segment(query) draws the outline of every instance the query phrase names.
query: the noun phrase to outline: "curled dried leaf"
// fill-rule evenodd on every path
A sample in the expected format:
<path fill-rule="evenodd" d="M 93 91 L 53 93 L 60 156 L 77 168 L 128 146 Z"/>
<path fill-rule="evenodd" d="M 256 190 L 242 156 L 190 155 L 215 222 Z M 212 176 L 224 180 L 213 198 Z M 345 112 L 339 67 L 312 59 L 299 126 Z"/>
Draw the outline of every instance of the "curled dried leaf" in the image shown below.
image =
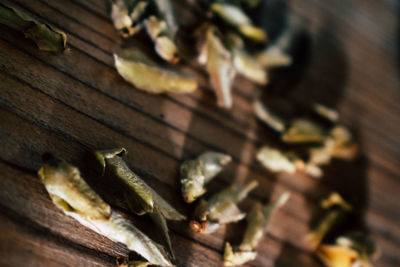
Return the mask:
<path fill-rule="evenodd" d="M 64 50 L 66 46 L 67 37 L 65 33 L 58 29 L 50 25 L 41 22 L 36 19 L 30 14 L 17 8 L 16 7 L 5 2 L 0 2 L 0 23 L 8 26 L 23 33 L 24 33 L 25 37 L 30 39 L 34 41 L 40 50 L 48 51 L 53 52 L 60 52 Z"/>
<path fill-rule="evenodd" d="M 237 251 L 234 252 L 231 246 L 228 242 L 225 247 L 224 258 L 224 266 L 235 266 L 243 264 L 256 258 L 257 254 L 255 250 L 265 233 L 267 224 L 270 218 L 275 211 L 286 203 L 290 196 L 289 192 L 285 192 L 274 202 L 270 204 L 263 206 L 260 203 L 256 203 L 246 218 L 247 222 L 246 230 L 242 241 Z"/>
<path fill-rule="evenodd" d="M 259 84 L 264 85 L 267 83 L 267 74 L 263 66 L 259 64 L 256 60 L 243 49 L 236 48 L 232 51 L 233 59 L 233 64 L 237 72 L 241 74 L 247 78 Z"/>
<path fill-rule="evenodd" d="M 257 253 L 258 252 L 248 251 L 241 251 L 233 252 L 233 250 L 229 242 L 227 242 L 225 246 L 224 255 L 224 266 L 237 266 L 253 260 L 256 259 Z"/>
<path fill-rule="evenodd" d="M 193 160 L 188 160 L 182 163 L 180 170 L 181 176 L 182 194 L 185 202 L 190 203 L 196 200 L 200 196 L 206 192 L 205 185 L 215 177 L 223 168 L 226 165 L 231 161 L 231 157 L 226 154 L 215 152 L 210 151 L 202 154 L 197 158 Z"/>
<path fill-rule="evenodd" d="M 280 47 L 276 46 L 271 46 L 269 47 L 263 51 L 255 55 L 255 58 L 258 63 L 262 66 L 266 68 L 282 67 L 286 67 L 291 65 L 292 63 L 292 58 L 288 55 L 284 53 Z"/>
<path fill-rule="evenodd" d="M 217 96 L 217 102 L 220 107 L 231 108 L 232 104 L 232 99 L 231 92 L 232 82 L 236 74 L 235 69 L 232 63 L 232 55 L 224 46 L 217 33 L 217 29 L 213 26 L 208 26 L 205 32 L 205 41 L 201 48 L 199 59 L 202 60 L 200 63 L 206 64 L 206 69 L 209 75 L 210 82 Z"/>
<path fill-rule="evenodd" d="M 357 265 L 355 266 L 368 267 L 372 267 L 372 259 L 377 258 L 378 250 L 375 241 L 368 234 L 360 232 L 354 232 L 345 236 L 341 236 L 336 239 L 336 244 L 340 246 L 355 250 L 358 254 L 358 257 L 356 261 Z"/>
<path fill-rule="evenodd" d="M 235 26 L 242 35 L 254 41 L 259 42 L 267 42 L 267 35 L 264 30 L 260 28 L 253 25 L 251 19 L 239 8 L 237 6 L 226 3 L 212 3 L 211 8 L 212 12 L 217 15 L 229 24 Z"/>
<path fill-rule="evenodd" d="M 258 119 L 262 121 L 271 128 L 279 133 L 283 133 L 285 129 L 285 124 L 284 120 L 277 115 L 271 112 L 261 101 L 257 99 L 257 100 L 254 101 L 253 105 L 253 109 Z"/>
<path fill-rule="evenodd" d="M 116 180 L 124 192 L 126 197 L 128 197 L 128 204 L 131 210 L 138 215 L 142 215 L 149 212 L 152 212 L 154 207 L 154 202 L 153 195 L 148 186 L 139 176 L 130 170 L 130 169 L 123 160 L 122 157 L 127 151 L 123 148 L 116 149 L 113 149 L 101 151 L 94 151 L 94 154 L 100 165 L 102 172 L 106 172 L 116 179 Z"/>
<path fill-rule="evenodd" d="M 289 126 L 285 131 L 282 136 L 282 141 L 289 143 L 322 143 L 326 139 L 327 135 L 323 129 L 318 125 L 310 120 L 304 119 L 296 119 L 291 122 Z"/>
<path fill-rule="evenodd" d="M 356 260 L 358 256 L 357 252 L 349 248 L 335 245 L 323 245 L 319 246 L 316 252 L 317 254 L 321 259 L 327 267 L 351 267 Z"/>
<path fill-rule="evenodd" d="M 167 69 L 157 64 L 149 58 L 140 50 L 131 48 L 127 51 L 124 51 L 119 55 L 114 54 L 115 65 L 119 73 L 124 79 L 132 84 L 139 89 L 143 90 L 150 93 L 164 93 L 168 92 L 175 93 L 191 93 L 197 89 L 197 82 L 195 78 L 185 74 Z"/>
<path fill-rule="evenodd" d="M 173 63 L 177 62 L 178 60 L 177 54 L 178 50 L 174 42 L 166 34 L 167 28 L 167 24 L 165 21 L 161 20 L 154 16 L 150 16 L 149 18 L 144 21 L 145 28 L 148 34 L 155 44 L 155 49 L 158 54 L 164 59 Z"/>
<path fill-rule="evenodd" d="M 338 193 L 335 192 L 325 199 L 321 201 L 321 206 L 328 211 L 319 222 L 315 228 L 306 236 L 311 248 L 313 249 L 317 248 L 328 233 L 342 221 L 352 209 L 351 205 L 345 201 L 343 199 Z"/>
<path fill-rule="evenodd" d="M 129 249 L 134 251 L 153 264 L 164 266 L 173 266 L 168 257 L 163 247 L 153 241 L 120 214 L 112 210 L 109 205 L 102 200 L 89 186 L 81 177 L 78 169 L 64 161 L 60 161 L 51 156 L 46 156 L 44 164 L 39 171 L 39 175 L 54 204 L 59 208 L 67 215 L 72 217 L 85 226 L 102 235 L 116 242 L 120 242 L 126 245 Z"/>
<path fill-rule="evenodd" d="M 142 28 L 140 21 L 140 19 L 145 12 L 148 6 L 148 1 L 121 0 L 113 0 L 111 8 L 111 18 L 113 22 L 114 26 L 120 33 L 124 38 L 126 38 L 135 34 Z"/>
<path fill-rule="evenodd" d="M 258 150 L 256 156 L 257 160 L 265 167 L 269 170 L 274 172 L 278 172 L 283 171 L 289 173 L 294 173 L 296 170 L 296 158 L 289 154 L 285 154 L 279 150 L 266 146 L 264 146 Z"/>
<path fill-rule="evenodd" d="M 334 123 L 335 123 L 338 121 L 339 117 L 339 113 L 335 110 L 324 105 L 318 103 L 314 103 L 313 108 L 315 112 L 316 113 L 320 116 Z"/>
<path fill-rule="evenodd" d="M 251 190 L 253 190 L 258 184 L 255 180 L 247 184 L 242 188 L 238 188 L 235 186 L 231 186 L 214 195 L 208 202 L 203 200 L 197 205 L 195 212 L 195 219 L 191 223 L 192 230 L 201 233 L 210 233 L 218 229 L 220 225 L 221 225 L 238 221 L 244 218 L 246 214 L 241 211 L 238 207 L 237 204 L 245 198 Z"/>
<path fill-rule="evenodd" d="M 262 207 L 261 205 L 255 205 L 252 210 L 248 215 L 246 219 L 248 224 L 244 235 L 243 240 L 239 247 L 240 251 L 253 251 L 258 245 L 262 237 L 264 236 L 268 222 L 271 216 L 275 213 L 277 209 L 284 205 L 288 200 L 290 198 L 290 194 L 287 192 L 285 192 L 275 201 Z"/>
<path fill-rule="evenodd" d="M 127 151 L 123 148 L 109 150 L 97 151 L 94 152 L 95 157 L 100 164 L 103 174 L 105 169 L 119 184 L 123 192 L 131 211 L 139 215 L 148 213 L 161 232 L 168 247 L 169 252 L 173 257 L 173 252 L 166 222 L 166 219 L 173 220 L 182 220 L 186 218 L 161 197 L 127 166 L 122 157 Z"/>

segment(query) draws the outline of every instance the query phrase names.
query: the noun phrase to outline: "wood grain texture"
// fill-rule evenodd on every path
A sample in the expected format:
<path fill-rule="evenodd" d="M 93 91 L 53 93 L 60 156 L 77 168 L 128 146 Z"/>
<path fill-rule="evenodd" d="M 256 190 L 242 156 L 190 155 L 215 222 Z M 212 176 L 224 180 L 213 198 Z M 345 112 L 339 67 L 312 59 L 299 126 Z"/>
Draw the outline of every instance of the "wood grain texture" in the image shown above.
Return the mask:
<path fill-rule="evenodd" d="M 305 31 L 310 52 L 306 66 L 296 72 L 275 71 L 271 73 L 271 83 L 264 91 L 287 90 L 286 99 L 298 103 L 321 102 L 336 107 L 341 113 L 341 122 L 356 132 L 363 155 L 354 162 L 334 162 L 326 168 L 324 179 L 316 180 L 302 173 L 275 175 L 264 170 L 254 159 L 254 152 L 261 144 L 273 142 L 274 136 L 254 118 L 251 103 L 258 87 L 241 77 L 236 78 L 233 92 L 234 108 L 228 112 L 215 106 L 214 96 L 208 85 L 206 73 L 195 61 L 188 50 L 179 68 L 198 76 L 201 89 L 191 95 L 151 95 L 137 90 L 122 79 L 114 69 L 112 55 L 123 43 L 109 20 L 109 3 L 105 0 L 36 1 L 12 0 L 13 3 L 67 32 L 69 50 L 59 56 L 40 51 L 19 33 L 0 25 L 0 168 L 0 266 L 13 266 L 25 264 L 31 266 L 113 266 L 116 256 L 128 254 L 127 249 L 87 229 L 63 214 L 53 205 L 36 175 L 43 153 L 50 152 L 80 167 L 88 181 L 104 198 L 150 234 L 149 220 L 131 215 L 116 189 L 91 173 L 85 163 L 88 150 L 123 146 L 128 149 L 127 164 L 181 211 L 189 214 L 191 209 L 180 200 L 178 174 L 180 162 L 207 150 L 217 150 L 231 154 L 234 162 L 210 185 L 210 194 L 233 182 L 241 183 L 254 178 L 261 184 L 241 206 L 246 210 L 257 201 L 265 202 L 275 198 L 284 191 L 292 192 L 291 200 L 273 218 L 259 250 L 259 257 L 248 266 L 320 266 L 319 261 L 310 252 L 303 238 L 320 212 L 318 201 L 331 191 L 338 190 L 349 199 L 360 205 L 366 225 L 376 238 L 382 252 L 376 266 L 400 266 L 400 167 L 400 104 L 399 7 L 396 1 L 353 0 L 335 1 L 267 1 L 272 8 L 271 16 L 280 16 L 282 9 L 292 25 Z M 238 239 L 237 234 L 243 231 L 244 223 L 224 227 L 212 235 L 192 234 L 185 222 L 169 224 L 178 266 L 220 266 L 224 241 Z M 198 16 L 200 7 L 191 5 L 182 0 L 174 0 L 180 24 L 188 28 Z M 299 54 L 306 54 L 306 47 Z"/>

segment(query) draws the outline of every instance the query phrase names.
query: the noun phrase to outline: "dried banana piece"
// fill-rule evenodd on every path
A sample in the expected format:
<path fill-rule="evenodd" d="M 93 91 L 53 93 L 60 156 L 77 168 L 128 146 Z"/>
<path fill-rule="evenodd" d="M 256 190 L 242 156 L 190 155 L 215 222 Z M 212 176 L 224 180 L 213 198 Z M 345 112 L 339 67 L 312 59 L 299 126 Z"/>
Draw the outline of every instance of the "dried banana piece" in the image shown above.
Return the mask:
<path fill-rule="evenodd" d="M 232 108 L 232 99 L 231 92 L 232 82 L 236 74 L 236 72 L 232 62 L 232 55 L 224 46 L 218 34 L 217 29 L 213 26 L 208 26 L 205 32 L 205 39 L 204 43 L 201 47 L 200 56 L 200 63 L 205 64 L 212 87 L 215 91 L 217 98 L 217 104 L 222 107 L 227 108 Z"/>
<path fill-rule="evenodd" d="M 25 37 L 30 39 L 34 41 L 39 49 L 41 50 L 53 52 L 59 52 L 63 51 L 66 47 L 67 37 L 65 33 L 58 29 L 48 24 L 43 23 L 37 20 L 29 14 L 5 2 L 0 2 L 0 23 L 8 26 L 23 33 L 24 33 Z"/>
<path fill-rule="evenodd" d="M 277 209 L 285 204 L 288 200 L 290 196 L 289 192 L 285 192 L 274 202 L 270 204 L 263 206 L 257 203 L 246 217 L 247 221 L 247 225 L 245 233 L 242 241 L 237 251 L 234 253 L 231 246 L 228 242 L 225 247 L 224 260 L 224 266 L 235 266 L 243 264 L 248 261 L 256 259 L 257 252 L 255 250 L 265 233 L 268 222 L 270 218 Z"/>
<path fill-rule="evenodd" d="M 239 209 L 237 205 L 242 200 L 247 197 L 248 193 L 258 185 L 258 182 L 252 181 L 247 184 L 242 188 L 238 188 L 235 186 L 231 186 L 223 190 L 212 197 L 208 201 L 202 200 L 196 208 L 194 218 L 190 223 L 192 230 L 199 233 L 211 233 L 217 230 L 221 225 L 238 221 L 244 218 L 246 214 Z"/>
<path fill-rule="evenodd" d="M 223 168 L 226 165 L 231 161 L 231 157 L 229 155 L 221 153 L 208 151 L 202 154 L 194 160 L 188 160 L 182 163 L 180 168 L 182 189 L 182 194 L 185 202 L 190 203 L 196 200 L 200 196 L 206 192 L 205 185 L 215 177 Z"/>
<path fill-rule="evenodd" d="M 98 151 L 94 151 L 94 156 L 100 164 L 102 173 L 106 173 L 115 179 L 118 183 L 127 201 L 129 207 L 131 211 L 139 215 L 142 215 L 148 213 L 153 221 L 162 233 L 171 255 L 173 256 L 173 252 L 166 222 L 166 219 L 171 220 L 184 220 L 186 217 L 180 213 L 167 202 L 150 187 L 137 175 L 127 166 L 122 157 L 127 151 L 123 148 Z"/>
<path fill-rule="evenodd" d="M 51 156 L 47 155 L 44 163 L 38 173 L 39 176 L 50 196 L 54 204 L 59 208 L 67 215 L 71 216 L 85 226 L 102 235 L 116 242 L 120 242 L 126 245 L 129 249 L 134 251 L 153 264 L 164 266 L 173 266 L 169 259 L 167 254 L 163 247 L 153 241 L 139 230 L 131 223 L 117 212 L 111 210 L 110 206 L 101 199 L 89 186 L 82 178 L 78 169 L 64 161 L 58 160 Z"/>
<path fill-rule="evenodd" d="M 127 81 L 139 89 L 143 90 L 150 93 L 165 93 L 169 92 L 174 93 L 191 93 L 197 89 L 197 82 L 195 78 L 188 75 L 164 68 L 145 56 L 145 54 L 138 49 L 130 48 L 129 50 L 125 50 L 120 53 L 120 55 L 114 54 L 115 65 L 119 74 Z"/>
<path fill-rule="evenodd" d="M 263 43 L 267 41 L 267 36 L 264 30 L 258 27 L 254 26 L 250 18 L 239 8 L 237 6 L 226 3 L 213 3 L 211 6 L 211 11 L 222 19 L 229 24 L 237 28 L 238 31 L 244 36 L 254 41 Z"/>
<path fill-rule="evenodd" d="M 327 210 L 327 211 L 324 217 L 320 220 L 318 224 L 306 237 L 312 249 L 314 249 L 318 247 L 324 238 L 352 209 L 351 205 L 342 198 L 338 193 L 335 192 L 325 199 L 321 201 L 321 207 Z"/>

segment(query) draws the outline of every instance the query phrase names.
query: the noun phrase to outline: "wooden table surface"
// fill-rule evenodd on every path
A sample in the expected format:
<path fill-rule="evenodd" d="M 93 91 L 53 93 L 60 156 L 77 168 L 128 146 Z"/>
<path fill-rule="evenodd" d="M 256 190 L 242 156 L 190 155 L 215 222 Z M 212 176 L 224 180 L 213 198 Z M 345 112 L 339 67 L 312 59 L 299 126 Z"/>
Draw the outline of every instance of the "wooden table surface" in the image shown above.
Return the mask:
<path fill-rule="evenodd" d="M 251 101 L 257 87 L 240 77 L 236 78 L 233 92 L 234 106 L 230 112 L 216 108 L 213 93 L 209 90 L 206 75 L 194 62 L 183 61 L 182 67 L 200 77 L 201 89 L 191 95 L 151 95 L 137 90 L 122 79 L 114 68 L 112 54 L 122 42 L 109 20 L 109 6 L 106 0 L 75 0 L 67 1 L 35 0 L 12 0 L 20 7 L 55 25 L 67 33 L 69 50 L 57 55 L 40 51 L 19 33 L 0 24 L 0 266 L 114 266 L 117 255 L 127 255 L 128 251 L 123 245 L 114 243 L 84 227 L 55 207 L 36 174 L 41 164 L 41 154 L 50 152 L 80 167 L 85 173 L 85 156 L 88 150 L 124 146 L 129 152 L 126 159 L 129 166 L 182 212 L 189 213 L 191 208 L 181 202 L 179 187 L 179 163 L 206 150 L 224 151 L 233 156 L 233 163 L 212 183 L 210 191 L 215 191 L 233 182 L 239 183 L 251 178 L 259 181 L 260 185 L 241 206 L 246 209 L 256 201 L 268 201 L 289 190 L 292 195 L 288 203 L 272 218 L 267 234 L 258 249 L 259 257 L 247 266 L 322 266 L 317 258 L 308 252 L 304 237 L 312 220 L 319 214 L 318 201 L 334 189 L 363 204 L 362 218 L 378 243 L 381 255 L 375 266 L 400 266 L 400 107 L 399 4 L 394 0 L 289 1 L 288 17 L 293 23 L 306 29 L 308 43 L 300 49 L 299 55 L 308 55 L 307 65 L 302 72 L 284 71 L 275 75 L 268 87 L 291 91 L 288 99 L 319 101 L 336 107 L 341 113 L 341 122 L 356 132 L 362 154 L 354 163 L 336 162 L 325 168 L 325 176 L 319 181 L 301 173 L 273 175 L 262 168 L 254 159 L 254 151 L 270 137 L 269 131 L 257 121 L 252 113 Z M 194 234 L 189 230 L 186 222 L 169 224 L 178 266 L 220 266 L 225 239 L 235 241 L 244 223 L 222 229 L 211 235 Z M 88 175 L 87 180 L 110 203 L 148 231 L 152 229 L 148 219 L 130 215 L 114 188 L 105 187 L 99 178 Z M 177 0 L 178 21 L 187 26 L 196 15 L 196 7 L 182 11 L 185 1 Z M 270 1 L 271 5 L 285 7 L 284 1 Z"/>

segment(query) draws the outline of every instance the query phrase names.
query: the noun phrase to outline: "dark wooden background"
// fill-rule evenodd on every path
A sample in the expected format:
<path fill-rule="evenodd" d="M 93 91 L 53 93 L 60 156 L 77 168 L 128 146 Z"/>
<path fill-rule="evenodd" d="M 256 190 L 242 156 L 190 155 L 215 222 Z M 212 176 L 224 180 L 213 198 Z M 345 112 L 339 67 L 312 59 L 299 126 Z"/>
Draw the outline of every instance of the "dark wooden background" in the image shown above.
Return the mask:
<path fill-rule="evenodd" d="M 269 136 L 268 130 L 257 122 L 252 113 L 251 102 L 256 87 L 238 76 L 233 92 L 234 108 L 229 112 L 215 107 L 213 94 L 208 87 L 205 73 L 192 62 L 185 62 L 184 69 L 198 75 L 202 86 L 194 95 L 150 95 L 137 90 L 123 80 L 114 69 L 112 54 L 122 43 L 109 20 L 109 6 L 106 0 L 82 0 L 62 1 L 40 0 L 13 0 L 18 6 L 55 25 L 67 33 L 69 50 L 59 55 L 42 52 L 20 34 L 0 25 L 0 266 L 115 266 L 115 257 L 129 253 L 126 248 L 90 231 L 62 213 L 54 206 L 36 175 L 43 152 L 50 152 L 82 168 L 85 174 L 85 154 L 89 149 L 125 146 L 129 152 L 127 163 L 161 194 L 183 212 L 191 210 L 181 202 L 177 170 L 181 161 L 207 150 L 220 150 L 233 155 L 233 163 L 213 182 L 211 192 L 233 182 L 239 183 L 251 178 L 258 180 L 260 185 L 243 205 L 245 209 L 257 201 L 267 201 L 288 190 L 293 194 L 290 201 L 272 220 L 267 234 L 259 248 L 259 257 L 247 266 L 320 266 L 319 261 L 309 252 L 303 238 L 312 220 L 319 214 L 318 201 L 332 190 L 343 189 L 346 196 L 362 202 L 365 221 L 382 251 L 376 266 L 400 266 L 400 159 L 399 12 L 400 8 L 396 0 L 325 0 L 289 1 L 288 8 L 292 22 L 305 28 L 310 42 L 299 55 L 310 53 L 306 70 L 299 75 L 289 72 L 278 75 L 277 83 L 292 90 L 291 97 L 326 103 L 335 106 L 342 114 L 341 121 L 355 131 L 361 147 L 362 156 L 353 163 L 335 162 L 325 169 L 327 175 L 320 181 L 299 173 L 295 175 L 273 175 L 265 171 L 254 159 L 254 152 Z M 212 235 L 192 234 L 185 223 L 171 223 L 171 236 L 178 266 L 220 266 L 224 240 L 238 241 L 243 224 L 222 229 Z M 124 205 L 113 190 L 103 185 L 103 181 L 88 174 L 87 179 L 115 208 L 127 213 Z M 179 21 L 185 25 L 196 17 L 196 7 L 182 11 L 185 1 L 176 0 Z M 138 224 L 149 230 L 149 220 L 129 215 Z"/>

